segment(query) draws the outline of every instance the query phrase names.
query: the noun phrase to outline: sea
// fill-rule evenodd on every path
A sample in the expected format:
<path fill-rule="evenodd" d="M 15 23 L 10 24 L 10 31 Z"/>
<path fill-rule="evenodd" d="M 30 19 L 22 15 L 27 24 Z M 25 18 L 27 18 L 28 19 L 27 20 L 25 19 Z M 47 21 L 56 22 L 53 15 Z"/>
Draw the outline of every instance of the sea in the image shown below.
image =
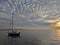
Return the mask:
<path fill-rule="evenodd" d="M 60 45 L 60 29 L 26 29 L 22 30 L 17 30 L 17 32 L 20 32 L 20 37 L 9 37 L 8 34 L 8 30 L 0 30 L 0 45 Z"/>

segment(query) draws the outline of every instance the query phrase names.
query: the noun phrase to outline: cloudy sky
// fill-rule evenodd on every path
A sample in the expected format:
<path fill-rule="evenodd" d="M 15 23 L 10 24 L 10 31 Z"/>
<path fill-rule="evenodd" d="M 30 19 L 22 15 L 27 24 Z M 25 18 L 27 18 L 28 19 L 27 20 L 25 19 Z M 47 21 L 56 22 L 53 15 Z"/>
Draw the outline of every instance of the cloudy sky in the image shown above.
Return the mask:
<path fill-rule="evenodd" d="M 41 26 L 50 25 L 47 23 L 51 23 L 57 20 L 60 20 L 60 0 L 0 0 L 0 28 L 7 28 L 10 24 L 11 26 L 12 20 L 12 14 L 13 16 L 13 21 L 14 19 L 13 23 L 15 24 L 12 24 L 16 27 L 22 27 L 24 26 L 29 27 L 27 26 L 32 27 L 37 26 L 37 27 Z"/>

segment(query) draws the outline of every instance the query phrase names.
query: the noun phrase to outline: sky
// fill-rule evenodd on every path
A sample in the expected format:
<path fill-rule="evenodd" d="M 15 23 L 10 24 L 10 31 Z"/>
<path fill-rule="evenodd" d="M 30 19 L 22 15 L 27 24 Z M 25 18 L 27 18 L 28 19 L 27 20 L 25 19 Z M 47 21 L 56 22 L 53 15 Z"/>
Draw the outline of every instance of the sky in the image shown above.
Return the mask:
<path fill-rule="evenodd" d="M 60 20 L 60 0 L 0 0 L 0 29 L 3 28 L 9 28 L 9 26 L 13 25 L 11 24 L 12 22 L 12 14 L 13 16 L 13 23 L 14 27 L 37 27 L 41 26 L 39 27 L 43 26 L 41 27 L 48 25 L 53 22 L 57 20 Z"/>

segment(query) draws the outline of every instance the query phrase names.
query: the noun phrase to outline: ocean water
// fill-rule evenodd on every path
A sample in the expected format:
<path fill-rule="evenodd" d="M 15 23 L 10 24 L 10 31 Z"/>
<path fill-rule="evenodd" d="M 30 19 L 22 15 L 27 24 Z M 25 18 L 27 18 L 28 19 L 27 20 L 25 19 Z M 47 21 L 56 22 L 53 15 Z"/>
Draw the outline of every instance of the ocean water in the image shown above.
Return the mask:
<path fill-rule="evenodd" d="M 1 30 L 0 33 L 0 45 L 60 45 L 60 29 L 41 29 L 37 30 L 39 29 L 32 30 L 28 29 L 30 30 L 18 30 L 16 31 L 21 33 L 20 36 L 21 37 L 8 37 L 8 30 Z"/>

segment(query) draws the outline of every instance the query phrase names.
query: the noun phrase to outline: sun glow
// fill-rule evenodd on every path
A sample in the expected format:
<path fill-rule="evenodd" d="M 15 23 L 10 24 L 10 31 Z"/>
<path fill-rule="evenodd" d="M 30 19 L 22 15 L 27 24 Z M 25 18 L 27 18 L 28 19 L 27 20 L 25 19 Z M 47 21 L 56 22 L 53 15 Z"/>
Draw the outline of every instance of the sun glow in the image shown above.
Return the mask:
<path fill-rule="evenodd" d="M 58 28 L 60 27 L 60 21 L 58 21 L 54 23 L 54 26 Z"/>
<path fill-rule="evenodd" d="M 60 22 L 58 22 L 54 25 L 59 26 L 60 26 Z"/>

